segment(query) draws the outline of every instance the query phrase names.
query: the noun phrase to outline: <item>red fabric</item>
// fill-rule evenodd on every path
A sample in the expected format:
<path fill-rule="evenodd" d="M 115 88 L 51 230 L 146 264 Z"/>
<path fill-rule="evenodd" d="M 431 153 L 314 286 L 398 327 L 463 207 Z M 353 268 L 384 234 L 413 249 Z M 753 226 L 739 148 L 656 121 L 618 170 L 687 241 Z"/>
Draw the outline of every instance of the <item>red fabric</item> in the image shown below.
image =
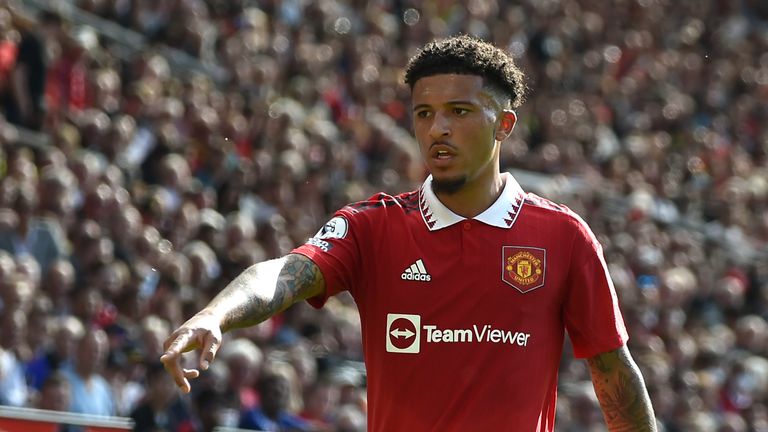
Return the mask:
<path fill-rule="evenodd" d="M 86 432 L 115 432 L 127 430 L 131 429 L 123 428 L 107 427 L 95 426 L 85 427 Z"/>
<path fill-rule="evenodd" d="M 18 51 L 18 48 L 16 44 L 10 41 L 0 41 L 0 91 L 7 86 L 10 78 L 10 75 L 15 65 Z"/>
<path fill-rule="evenodd" d="M 0 417 L 0 432 L 14 432 L 18 431 L 33 432 L 55 432 L 57 428 L 56 424 L 26 420 L 13 419 Z"/>
<path fill-rule="evenodd" d="M 50 67 L 48 74 L 46 89 L 46 103 L 51 111 L 58 112 L 65 110 L 79 111 L 85 109 L 90 105 L 89 100 L 89 95 L 87 87 L 87 77 L 88 71 L 86 65 L 74 58 L 63 57 Z"/>
<path fill-rule="evenodd" d="M 29 432 L 57 432 L 59 424 L 50 422 L 29 420 L 24 420 L 5 418 L 0 417 L 0 432 L 16 432 L 20 431 Z M 90 426 L 84 428 L 85 432 L 114 432 L 127 430 L 131 430 L 126 428 L 104 427 Z"/>
<path fill-rule="evenodd" d="M 76 62 L 71 67 L 68 85 L 69 93 L 69 107 L 71 110 L 78 111 L 85 109 L 90 105 L 87 84 L 88 68 L 83 62 Z"/>
<path fill-rule="evenodd" d="M 422 431 L 509 430 L 553 432 L 556 403 L 557 374 L 566 330 L 570 334 L 577 356 L 585 357 L 619 348 L 628 338 L 598 242 L 585 223 L 568 209 L 528 193 L 511 228 L 501 228 L 470 219 L 435 231 L 429 231 L 419 207 L 418 191 L 394 197 L 382 194 L 336 212 L 337 220 L 323 228 L 325 232 L 293 251 L 311 258 L 322 270 L 329 296 L 348 289 L 360 309 L 368 381 L 369 431 L 374 432 L 395 430 Z M 309 299 L 314 306 L 323 305 L 325 298 Z"/>
<path fill-rule="evenodd" d="M 178 432 L 196 432 L 196 429 L 193 422 L 188 420 L 178 426 L 177 431 Z"/>

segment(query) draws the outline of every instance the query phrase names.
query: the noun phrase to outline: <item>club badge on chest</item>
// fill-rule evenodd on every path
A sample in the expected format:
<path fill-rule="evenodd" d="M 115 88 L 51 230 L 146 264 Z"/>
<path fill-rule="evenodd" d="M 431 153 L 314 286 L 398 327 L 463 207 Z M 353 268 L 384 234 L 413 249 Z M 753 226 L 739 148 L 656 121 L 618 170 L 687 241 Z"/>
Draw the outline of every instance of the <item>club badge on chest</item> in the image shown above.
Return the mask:
<path fill-rule="evenodd" d="M 522 293 L 526 293 L 541 287 L 544 285 L 546 270 L 546 249 L 522 246 L 502 246 L 502 280 Z"/>

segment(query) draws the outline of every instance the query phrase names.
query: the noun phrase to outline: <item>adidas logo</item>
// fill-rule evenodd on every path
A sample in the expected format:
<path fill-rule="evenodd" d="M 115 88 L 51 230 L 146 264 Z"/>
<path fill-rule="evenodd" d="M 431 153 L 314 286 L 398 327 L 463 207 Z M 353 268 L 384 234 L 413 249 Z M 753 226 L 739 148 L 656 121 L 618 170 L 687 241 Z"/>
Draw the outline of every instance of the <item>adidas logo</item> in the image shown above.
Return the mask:
<path fill-rule="evenodd" d="M 431 281 L 431 275 L 427 271 L 423 263 L 422 259 L 418 259 L 415 263 L 413 263 L 410 267 L 405 269 L 401 275 L 401 279 L 405 280 L 422 281 Z"/>

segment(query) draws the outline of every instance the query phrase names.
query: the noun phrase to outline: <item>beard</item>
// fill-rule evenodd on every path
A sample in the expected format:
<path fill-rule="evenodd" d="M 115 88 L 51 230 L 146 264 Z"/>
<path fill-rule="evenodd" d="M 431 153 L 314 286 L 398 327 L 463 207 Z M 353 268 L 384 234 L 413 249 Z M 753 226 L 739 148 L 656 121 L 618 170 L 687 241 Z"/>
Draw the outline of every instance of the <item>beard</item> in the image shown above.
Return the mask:
<path fill-rule="evenodd" d="M 431 185 L 432 189 L 435 194 L 447 194 L 449 195 L 457 193 L 465 184 L 467 180 L 466 176 L 461 176 L 456 178 L 439 180 L 433 177 Z"/>

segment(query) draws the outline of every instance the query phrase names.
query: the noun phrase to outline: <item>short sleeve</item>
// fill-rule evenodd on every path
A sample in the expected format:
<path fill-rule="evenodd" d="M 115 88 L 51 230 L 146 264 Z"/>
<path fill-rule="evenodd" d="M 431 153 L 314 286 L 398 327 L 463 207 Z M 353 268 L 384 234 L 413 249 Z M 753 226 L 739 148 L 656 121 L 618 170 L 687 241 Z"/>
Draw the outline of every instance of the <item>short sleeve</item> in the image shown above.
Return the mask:
<path fill-rule="evenodd" d="M 618 299 L 604 259 L 601 245 L 585 222 L 576 216 L 576 232 L 573 244 L 568 279 L 568 290 L 564 312 L 565 325 L 574 348 L 574 355 L 579 358 L 588 358 L 592 356 L 617 349 L 624 345 L 628 339 L 628 335 L 619 306 Z"/>
<path fill-rule="evenodd" d="M 305 256 L 312 260 L 319 268 L 324 278 L 326 286 L 325 295 L 311 298 L 307 300 L 313 307 L 320 307 L 326 302 L 328 298 L 343 291 L 352 291 L 359 277 L 360 261 L 360 243 L 364 230 L 359 215 L 344 208 L 338 211 L 317 233 L 303 244 L 292 251 Z"/>

